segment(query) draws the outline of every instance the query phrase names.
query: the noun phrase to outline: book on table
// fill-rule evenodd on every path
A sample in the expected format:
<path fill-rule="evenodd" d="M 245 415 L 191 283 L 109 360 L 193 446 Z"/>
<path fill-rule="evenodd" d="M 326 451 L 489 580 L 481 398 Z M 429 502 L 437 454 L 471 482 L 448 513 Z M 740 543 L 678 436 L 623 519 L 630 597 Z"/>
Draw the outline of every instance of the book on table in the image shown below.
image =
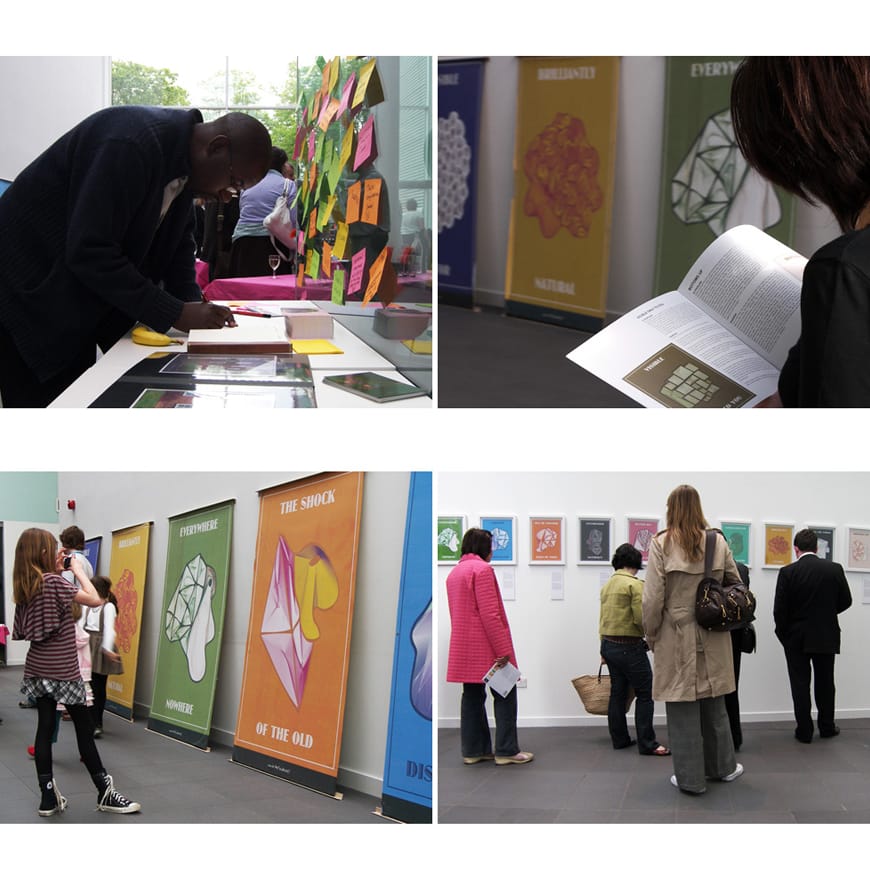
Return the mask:
<path fill-rule="evenodd" d="M 283 318 L 264 318 L 239 316 L 236 327 L 225 327 L 218 329 L 191 329 L 187 341 L 187 352 L 193 354 L 278 354 L 291 352 L 291 342 L 287 336 Z"/>
<path fill-rule="evenodd" d="M 710 243 L 677 288 L 643 303 L 582 343 L 566 357 L 645 406 L 697 408 L 751 407 L 776 392 L 779 373 L 791 348 L 799 338 L 801 278 L 807 259 L 755 227 L 738 225 Z"/>

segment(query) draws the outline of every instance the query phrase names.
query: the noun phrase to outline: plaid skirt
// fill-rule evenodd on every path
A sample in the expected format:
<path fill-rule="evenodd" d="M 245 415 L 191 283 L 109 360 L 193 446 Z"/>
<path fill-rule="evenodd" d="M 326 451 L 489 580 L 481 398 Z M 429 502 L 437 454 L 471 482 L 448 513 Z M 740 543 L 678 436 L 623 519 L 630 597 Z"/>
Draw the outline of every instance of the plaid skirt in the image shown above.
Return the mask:
<path fill-rule="evenodd" d="M 42 697 L 51 697 L 58 703 L 73 706 L 86 704 L 87 696 L 85 683 L 81 679 L 69 681 L 35 677 L 25 677 L 22 681 L 20 690 L 22 694 L 29 696 L 35 699 Z"/>

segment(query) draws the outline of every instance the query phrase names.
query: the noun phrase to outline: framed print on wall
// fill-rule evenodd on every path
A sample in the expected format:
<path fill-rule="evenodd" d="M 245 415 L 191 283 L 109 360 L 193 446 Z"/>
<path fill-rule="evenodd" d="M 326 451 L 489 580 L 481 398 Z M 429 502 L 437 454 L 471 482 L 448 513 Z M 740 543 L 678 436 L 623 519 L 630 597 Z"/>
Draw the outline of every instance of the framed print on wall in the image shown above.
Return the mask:
<path fill-rule="evenodd" d="M 577 565 L 609 565 L 611 560 L 612 543 L 612 518 L 594 518 L 579 517 L 579 556 Z"/>
<path fill-rule="evenodd" d="M 765 523 L 764 542 L 764 567 L 774 567 L 778 568 L 790 564 L 793 560 L 794 524 L 772 523 Z"/>
<path fill-rule="evenodd" d="M 827 525 L 822 525 L 809 523 L 804 527 L 816 533 L 818 541 L 818 546 L 817 553 L 818 557 L 830 562 L 834 561 L 834 547 L 835 527 Z"/>
<path fill-rule="evenodd" d="M 517 563 L 516 536 L 516 517 L 500 515 L 480 516 L 480 528 L 491 532 L 493 549 L 491 564 L 513 565 Z"/>
<path fill-rule="evenodd" d="M 642 553 L 642 560 L 645 565 L 648 561 L 649 549 L 653 538 L 659 530 L 660 520 L 656 518 L 628 518 L 626 522 L 627 534 L 627 541 Z"/>
<path fill-rule="evenodd" d="M 848 571 L 865 572 L 870 572 L 870 528 L 849 527 L 847 542 L 848 546 L 847 563 L 846 567 Z"/>
<path fill-rule="evenodd" d="M 719 525 L 730 548 L 736 562 L 741 562 L 751 568 L 750 556 L 751 550 L 750 544 L 751 522 L 722 520 Z"/>
<path fill-rule="evenodd" d="M 466 528 L 466 517 L 461 515 L 454 515 L 450 516 L 439 516 L 437 520 L 437 565 L 452 565 L 457 563 L 461 556 L 461 544 Z"/>
<path fill-rule="evenodd" d="M 564 565 L 566 561 L 565 534 L 565 516 L 532 516 L 529 521 L 529 565 L 536 565 L 543 564 L 550 565 Z"/>

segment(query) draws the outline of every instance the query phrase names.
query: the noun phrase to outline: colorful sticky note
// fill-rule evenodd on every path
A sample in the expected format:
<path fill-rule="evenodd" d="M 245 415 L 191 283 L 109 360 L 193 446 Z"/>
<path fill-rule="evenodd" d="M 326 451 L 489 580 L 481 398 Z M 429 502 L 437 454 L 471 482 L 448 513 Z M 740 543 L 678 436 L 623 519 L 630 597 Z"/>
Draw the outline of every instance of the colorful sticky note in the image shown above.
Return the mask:
<path fill-rule="evenodd" d="M 305 249 L 305 244 L 306 234 L 300 230 L 297 234 L 297 253 L 301 255 Z"/>
<path fill-rule="evenodd" d="M 338 226 L 333 250 L 334 256 L 338 259 L 344 259 L 348 236 L 348 227 L 346 223 L 342 222 L 338 224 Z"/>
<path fill-rule="evenodd" d="M 376 105 L 384 100 L 383 89 L 376 66 L 376 60 L 373 58 L 360 69 L 358 82 L 351 105 L 351 109 L 360 106 L 364 100 L 369 107 Z"/>
<path fill-rule="evenodd" d="M 339 165 L 339 169 L 343 169 L 348 163 L 351 158 L 353 150 L 355 132 L 352 123 L 347 129 L 343 137 L 340 155 Z"/>
<path fill-rule="evenodd" d="M 377 158 L 377 146 L 374 125 L 374 117 L 370 116 L 363 125 L 359 133 L 353 166 L 353 170 L 356 171 L 362 166 L 373 161 Z"/>
<path fill-rule="evenodd" d="M 361 290 L 366 258 L 366 252 L 364 247 L 351 257 L 351 273 L 348 288 L 348 296 L 353 295 Z"/>
<path fill-rule="evenodd" d="M 308 142 L 308 159 L 309 161 L 313 160 L 316 150 L 316 130 L 312 129 L 309 135 Z"/>
<path fill-rule="evenodd" d="M 326 224 L 330 217 L 336 202 L 337 197 L 333 195 L 328 197 L 325 205 L 321 207 L 322 225 Z"/>
<path fill-rule="evenodd" d="M 328 167 L 324 170 L 327 177 L 330 190 L 333 194 L 336 191 L 341 174 L 342 168 L 337 151 L 333 150 L 330 157 Z"/>
<path fill-rule="evenodd" d="M 299 288 L 303 287 L 305 283 L 304 277 L 304 273 L 305 269 L 304 261 L 300 259 L 297 271 L 296 282 L 296 287 Z"/>
<path fill-rule="evenodd" d="M 357 181 L 348 188 L 346 215 L 347 224 L 358 222 L 360 219 L 360 203 L 362 191 L 362 182 Z"/>
<path fill-rule="evenodd" d="M 382 303 L 385 308 L 391 304 L 399 293 L 399 289 L 398 278 L 392 263 L 390 259 L 387 259 L 377 295 L 377 299 Z"/>
<path fill-rule="evenodd" d="M 317 212 L 318 210 L 315 206 L 310 213 L 307 234 L 309 238 L 313 237 L 317 231 Z"/>
<path fill-rule="evenodd" d="M 388 257 L 392 249 L 387 245 L 378 255 L 372 264 L 369 270 L 369 279 L 362 303 L 362 307 L 365 307 L 373 298 L 379 289 L 385 266 Z"/>
<path fill-rule="evenodd" d="M 314 280 L 318 278 L 320 267 L 320 253 L 313 249 L 308 252 L 307 261 L 306 275 Z"/>
<path fill-rule="evenodd" d="M 344 269 L 337 269 L 334 273 L 331 294 L 331 300 L 333 304 L 340 305 L 345 305 L 345 300 L 344 292 L 345 286 L 345 273 Z"/>
<path fill-rule="evenodd" d="M 337 113 L 339 104 L 339 100 L 333 97 L 325 101 L 318 120 L 318 126 L 325 132 Z"/>
<path fill-rule="evenodd" d="M 335 56 L 331 62 L 329 79 L 328 84 L 328 92 L 332 94 L 338 81 L 340 69 L 340 60 L 338 56 Z"/>
<path fill-rule="evenodd" d="M 332 247 L 328 242 L 324 241 L 322 246 L 323 250 L 322 249 L 321 267 L 324 274 L 327 278 L 332 277 Z"/>
<path fill-rule="evenodd" d="M 382 179 L 379 178 L 365 179 L 361 219 L 362 222 L 374 225 L 378 224 L 381 191 L 382 189 Z"/>
<path fill-rule="evenodd" d="M 297 130 L 294 143 L 293 156 L 293 160 L 298 161 L 302 151 L 303 144 L 305 140 L 306 128 L 304 125 L 300 125 Z"/>
<path fill-rule="evenodd" d="M 349 109 L 352 96 L 353 96 L 356 83 L 356 73 L 352 73 L 343 87 L 341 98 L 338 110 L 338 114 L 341 115 Z"/>

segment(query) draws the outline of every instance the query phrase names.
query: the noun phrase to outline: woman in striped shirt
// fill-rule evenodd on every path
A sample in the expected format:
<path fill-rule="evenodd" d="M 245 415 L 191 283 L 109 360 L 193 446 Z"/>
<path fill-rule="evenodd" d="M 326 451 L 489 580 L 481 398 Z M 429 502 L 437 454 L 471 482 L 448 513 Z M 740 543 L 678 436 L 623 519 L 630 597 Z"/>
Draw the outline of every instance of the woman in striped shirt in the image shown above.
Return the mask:
<path fill-rule="evenodd" d="M 59 551 L 54 535 L 45 530 L 33 528 L 24 531 L 17 542 L 13 571 L 13 596 L 15 607 L 13 639 L 30 641 L 21 688 L 22 694 L 36 698 L 38 723 L 35 741 L 35 759 L 41 798 L 39 816 L 51 816 L 63 810 L 68 803 L 58 790 L 53 778 L 51 741 L 56 703 L 64 703 L 75 726 L 79 754 L 98 791 L 97 809 L 104 812 L 127 813 L 140 811 L 140 804 L 130 801 L 114 789 L 112 777 L 105 772 L 94 742 L 91 718 L 86 705 L 86 695 L 76 652 L 75 626 L 71 609 L 72 602 L 94 606 L 102 602 L 78 560 L 70 558 L 64 549 Z M 77 586 L 60 576 L 62 570 L 72 570 Z"/>

